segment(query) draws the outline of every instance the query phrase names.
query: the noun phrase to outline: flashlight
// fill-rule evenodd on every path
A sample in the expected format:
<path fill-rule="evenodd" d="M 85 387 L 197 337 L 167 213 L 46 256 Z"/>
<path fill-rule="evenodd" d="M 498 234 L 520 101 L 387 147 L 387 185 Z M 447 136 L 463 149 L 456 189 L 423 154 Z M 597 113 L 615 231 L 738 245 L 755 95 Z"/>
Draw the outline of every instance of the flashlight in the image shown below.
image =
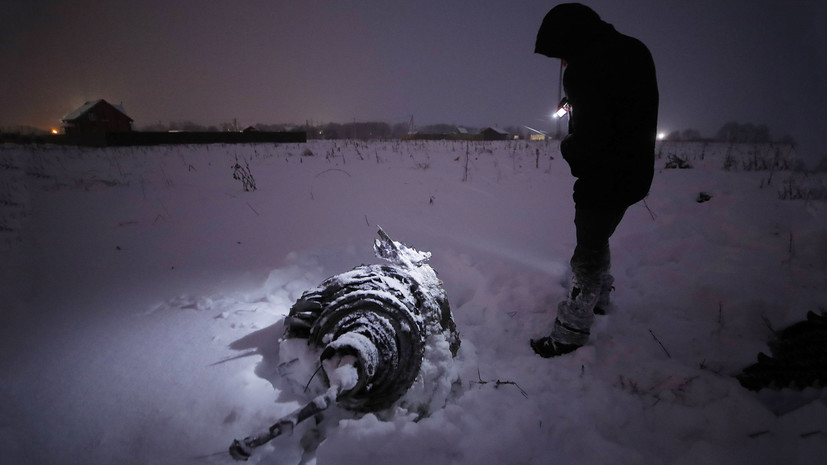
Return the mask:
<path fill-rule="evenodd" d="M 557 111 L 552 115 L 556 118 L 561 118 L 570 112 L 571 108 L 566 97 L 563 97 L 558 106 Z"/>

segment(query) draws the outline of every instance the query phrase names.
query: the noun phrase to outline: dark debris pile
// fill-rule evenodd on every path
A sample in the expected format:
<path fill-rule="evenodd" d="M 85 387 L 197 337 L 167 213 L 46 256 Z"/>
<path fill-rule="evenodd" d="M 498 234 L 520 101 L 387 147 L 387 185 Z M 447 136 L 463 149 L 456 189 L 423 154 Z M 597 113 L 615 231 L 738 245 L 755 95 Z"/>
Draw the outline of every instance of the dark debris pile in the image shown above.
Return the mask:
<path fill-rule="evenodd" d="M 759 352 L 756 363 L 746 368 L 736 377 L 744 388 L 755 391 L 767 388 L 776 390 L 785 388 L 800 390 L 808 387 L 819 388 L 827 386 L 827 316 L 823 311 L 821 315 L 808 311 L 807 319 L 776 332 L 769 344 L 772 357 Z"/>

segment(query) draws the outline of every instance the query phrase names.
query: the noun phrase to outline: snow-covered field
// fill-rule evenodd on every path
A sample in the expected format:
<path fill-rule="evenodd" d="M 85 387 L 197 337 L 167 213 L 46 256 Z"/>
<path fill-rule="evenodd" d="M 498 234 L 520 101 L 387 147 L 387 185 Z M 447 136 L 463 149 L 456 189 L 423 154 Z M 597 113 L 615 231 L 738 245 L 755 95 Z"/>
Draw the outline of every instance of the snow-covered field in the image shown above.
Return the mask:
<path fill-rule="evenodd" d="M 396 240 L 433 254 L 430 263 L 443 281 L 463 343 L 456 360 L 463 387 L 445 406 L 418 422 L 404 410 L 359 416 L 332 411 L 320 425 L 327 438 L 303 459 L 316 464 L 736 464 L 821 464 L 827 455 L 827 396 L 820 390 L 753 393 L 732 377 L 766 349 L 770 332 L 827 308 L 827 205 L 824 200 L 781 200 L 804 182 L 784 171 L 747 171 L 756 160 L 789 155 L 714 144 L 661 145 L 654 186 L 646 202 L 631 207 L 612 241 L 616 290 L 612 312 L 597 319 L 589 346 L 557 359 L 541 359 L 530 350 L 528 339 L 547 334 L 565 290 L 569 257 L 574 244 L 572 180 L 554 142 L 397 142 L 312 141 L 306 144 L 99 148 L 0 146 L 0 462 L 7 464 L 215 464 L 232 462 L 226 451 L 232 440 L 260 431 L 308 399 L 285 390 L 276 367 L 283 319 L 296 298 L 328 277 L 364 263 L 377 263 L 371 248 L 379 225 Z M 312 424 L 257 449 L 250 463 L 299 464 Z M 253 175 L 257 189 L 249 192 L 232 173 L 236 161 Z M 694 168 L 662 169 L 674 154 Z M 711 198 L 699 204 L 701 191 Z"/>

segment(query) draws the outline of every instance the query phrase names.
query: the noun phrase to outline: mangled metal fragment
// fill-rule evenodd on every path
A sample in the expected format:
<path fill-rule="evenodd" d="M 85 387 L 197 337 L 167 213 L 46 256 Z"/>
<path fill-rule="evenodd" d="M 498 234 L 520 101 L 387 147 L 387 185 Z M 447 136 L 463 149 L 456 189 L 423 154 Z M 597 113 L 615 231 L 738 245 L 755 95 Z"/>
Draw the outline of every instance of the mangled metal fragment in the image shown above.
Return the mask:
<path fill-rule="evenodd" d="M 742 386 L 755 392 L 765 388 L 776 390 L 787 388 L 793 390 L 802 390 L 808 387 L 819 389 L 827 385 L 827 313 L 818 314 L 811 311 L 807 313 L 806 320 L 798 322 L 779 331 L 775 331 L 768 344 L 772 355 L 761 352 L 757 355 L 757 363 L 744 368 L 736 377 Z"/>
<path fill-rule="evenodd" d="M 390 263 L 378 265 L 363 265 L 327 279 L 316 288 L 305 292 L 294 304 L 285 320 L 284 341 L 306 340 L 308 348 L 319 353 L 318 360 L 327 390 L 303 407 L 277 422 L 264 433 L 234 441 L 230 448 L 231 455 L 238 460 L 247 460 L 253 449 L 290 430 L 298 423 L 328 408 L 332 402 L 354 412 L 374 412 L 391 407 L 402 399 L 416 381 L 446 375 L 446 370 L 433 370 L 440 362 L 428 363 L 429 373 L 424 373 L 423 361 L 429 353 L 435 358 L 452 359 L 459 349 L 460 341 L 446 295 L 434 270 L 425 263 L 430 257 L 430 252 L 421 252 L 394 241 L 380 228 L 374 247 L 375 254 Z M 419 406 L 419 414 L 426 414 L 428 407 Z M 429 385 L 425 390 L 432 393 L 440 390 Z"/>

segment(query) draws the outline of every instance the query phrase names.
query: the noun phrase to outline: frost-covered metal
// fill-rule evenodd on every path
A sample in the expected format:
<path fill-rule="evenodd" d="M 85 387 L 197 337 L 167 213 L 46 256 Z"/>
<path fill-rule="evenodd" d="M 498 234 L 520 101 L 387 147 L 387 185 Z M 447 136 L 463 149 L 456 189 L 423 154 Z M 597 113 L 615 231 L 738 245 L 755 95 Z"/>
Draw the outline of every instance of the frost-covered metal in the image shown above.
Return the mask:
<path fill-rule="evenodd" d="M 329 278 L 313 289 L 306 291 L 295 303 L 286 318 L 283 342 L 305 340 L 309 349 L 318 353 L 318 360 L 327 390 L 303 407 L 279 421 L 263 434 L 234 441 L 229 453 L 236 459 L 246 460 L 253 448 L 265 443 L 301 421 L 325 409 L 334 401 L 343 408 L 358 412 L 373 412 L 386 409 L 400 402 L 415 383 L 430 385 L 420 390 L 432 397 L 441 391 L 447 397 L 445 386 L 452 384 L 436 378 L 449 376 L 450 369 L 445 369 L 445 359 L 450 360 L 456 355 L 460 342 L 446 295 L 435 272 L 426 262 L 431 253 L 418 251 L 393 240 L 381 229 L 373 247 L 376 255 L 389 262 L 385 264 L 363 265 Z M 433 404 L 433 398 L 421 402 L 417 409 L 423 415 Z M 432 354 L 434 360 L 423 366 L 428 354 Z"/>

